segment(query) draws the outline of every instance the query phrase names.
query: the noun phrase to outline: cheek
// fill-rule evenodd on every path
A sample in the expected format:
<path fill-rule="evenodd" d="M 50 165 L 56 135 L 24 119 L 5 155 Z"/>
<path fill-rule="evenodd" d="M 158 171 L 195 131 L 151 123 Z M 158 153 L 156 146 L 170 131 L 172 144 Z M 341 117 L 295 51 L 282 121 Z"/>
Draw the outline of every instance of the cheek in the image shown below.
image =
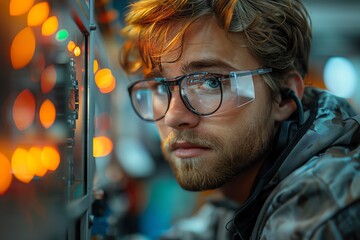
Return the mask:
<path fill-rule="evenodd" d="M 212 123 L 213 127 L 214 125 L 213 131 L 220 135 L 224 139 L 229 139 L 229 141 L 237 141 L 241 140 L 245 135 L 251 138 L 257 136 L 249 136 L 249 132 L 256 130 L 256 128 L 263 128 L 270 122 L 272 118 L 271 113 L 271 106 L 267 106 L 266 103 L 258 101 L 250 103 L 237 111 L 227 118 L 222 119 L 216 123 Z"/>
<path fill-rule="evenodd" d="M 170 132 L 170 128 L 166 126 L 163 119 L 161 120 L 156 122 L 157 130 L 158 128 L 159 135 L 161 139 L 162 140 L 167 137 Z"/>

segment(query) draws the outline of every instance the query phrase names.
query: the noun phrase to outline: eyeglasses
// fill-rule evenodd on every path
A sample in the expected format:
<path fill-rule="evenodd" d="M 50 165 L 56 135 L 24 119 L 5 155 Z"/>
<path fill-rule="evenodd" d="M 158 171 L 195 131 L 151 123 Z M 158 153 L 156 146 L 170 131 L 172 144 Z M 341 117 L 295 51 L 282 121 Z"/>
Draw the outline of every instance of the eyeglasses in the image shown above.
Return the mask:
<path fill-rule="evenodd" d="M 253 80 L 252 76 L 269 73 L 273 70 L 270 68 L 262 68 L 258 69 L 245 71 L 237 71 L 231 72 L 227 75 L 217 74 L 205 72 L 196 73 L 184 75 L 173 78 L 154 78 L 137 81 L 131 84 L 128 89 L 132 105 L 138 116 L 144 120 L 149 121 L 157 121 L 163 118 L 169 109 L 171 98 L 176 85 L 179 87 L 180 95 L 185 106 L 192 112 L 200 116 L 206 116 L 218 114 L 232 110 L 237 107 L 240 107 L 254 100 L 255 94 Z"/>

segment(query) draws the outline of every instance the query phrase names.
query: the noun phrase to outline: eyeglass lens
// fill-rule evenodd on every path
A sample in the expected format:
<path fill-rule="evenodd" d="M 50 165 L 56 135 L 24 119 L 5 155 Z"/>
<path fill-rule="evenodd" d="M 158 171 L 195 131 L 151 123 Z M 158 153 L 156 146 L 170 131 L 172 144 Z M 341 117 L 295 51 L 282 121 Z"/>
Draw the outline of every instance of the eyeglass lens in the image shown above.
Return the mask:
<path fill-rule="evenodd" d="M 140 117 L 146 120 L 156 121 L 162 118 L 166 113 L 168 108 L 170 95 L 165 85 L 161 83 L 154 81 L 144 81 L 138 83 L 133 87 L 131 95 L 132 103 L 134 108 Z"/>
<path fill-rule="evenodd" d="M 189 76 L 184 79 L 182 83 L 183 86 L 181 91 L 183 99 L 190 105 L 190 110 L 200 115 L 208 115 L 216 111 L 219 107 L 221 103 L 222 98 L 221 83 L 215 76 L 197 75 Z"/>
<path fill-rule="evenodd" d="M 221 83 L 215 76 L 198 74 L 191 76 L 187 76 L 182 79 L 180 85 L 180 90 L 182 99 L 187 108 L 193 112 L 200 115 L 208 115 L 213 113 L 220 107 L 222 99 L 222 92 Z M 171 95 L 169 87 L 165 82 L 158 82 L 154 80 L 142 81 L 133 86 L 132 91 L 132 103 L 135 109 L 140 116 L 142 118 L 146 120 L 160 120 L 166 113 L 169 106 Z"/>

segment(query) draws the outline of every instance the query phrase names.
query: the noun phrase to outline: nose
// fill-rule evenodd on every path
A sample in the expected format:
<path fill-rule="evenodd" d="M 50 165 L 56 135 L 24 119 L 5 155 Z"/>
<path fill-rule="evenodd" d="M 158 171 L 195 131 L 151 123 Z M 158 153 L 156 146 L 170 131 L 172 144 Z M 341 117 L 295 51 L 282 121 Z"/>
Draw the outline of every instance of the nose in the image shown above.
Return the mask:
<path fill-rule="evenodd" d="M 190 111 L 185 105 L 181 98 L 180 94 L 178 90 L 174 90 L 176 91 L 172 91 L 172 95 L 169 108 L 164 118 L 165 124 L 166 125 L 172 128 L 179 130 L 187 129 L 188 128 L 192 128 L 198 125 L 200 120 L 200 116 Z"/>

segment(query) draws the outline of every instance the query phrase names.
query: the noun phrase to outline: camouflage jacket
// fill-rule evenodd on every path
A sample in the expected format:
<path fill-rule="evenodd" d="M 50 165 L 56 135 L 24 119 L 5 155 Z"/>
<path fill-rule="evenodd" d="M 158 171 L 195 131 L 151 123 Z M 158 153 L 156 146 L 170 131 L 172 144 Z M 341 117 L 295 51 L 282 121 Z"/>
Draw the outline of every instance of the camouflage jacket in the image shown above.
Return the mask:
<path fill-rule="evenodd" d="M 360 239 L 360 115 L 356 115 L 345 100 L 335 97 L 324 91 L 308 88 L 305 93 L 303 100 L 304 110 L 308 116 L 307 121 L 284 150 L 291 149 L 282 162 L 274 177 L 270 180 L 265 188 L 271 185 L 276 185 L 266 200 L 257 218 L 256 223 L 252 231 L 251 239 Z"/>
<path fill-rule="evenodd" d="M 343 99 L 336 97 L 325 91 L 313 88 L 307 88 L 302 99 L 306 121 L 283 150 L 272 157 L 273 161 L 267 170 L 263 172 L 248 200 L 240 206 L 228 201 L 216 202 L 209 202 L 195 215 L 189 219 L 183 220 L 173 227 L 171 237 L 162 239 L 212 240 L 239 239 L 282 239 L 360 239 L 360 115 L 356 115 L 347 102 Z"/>

